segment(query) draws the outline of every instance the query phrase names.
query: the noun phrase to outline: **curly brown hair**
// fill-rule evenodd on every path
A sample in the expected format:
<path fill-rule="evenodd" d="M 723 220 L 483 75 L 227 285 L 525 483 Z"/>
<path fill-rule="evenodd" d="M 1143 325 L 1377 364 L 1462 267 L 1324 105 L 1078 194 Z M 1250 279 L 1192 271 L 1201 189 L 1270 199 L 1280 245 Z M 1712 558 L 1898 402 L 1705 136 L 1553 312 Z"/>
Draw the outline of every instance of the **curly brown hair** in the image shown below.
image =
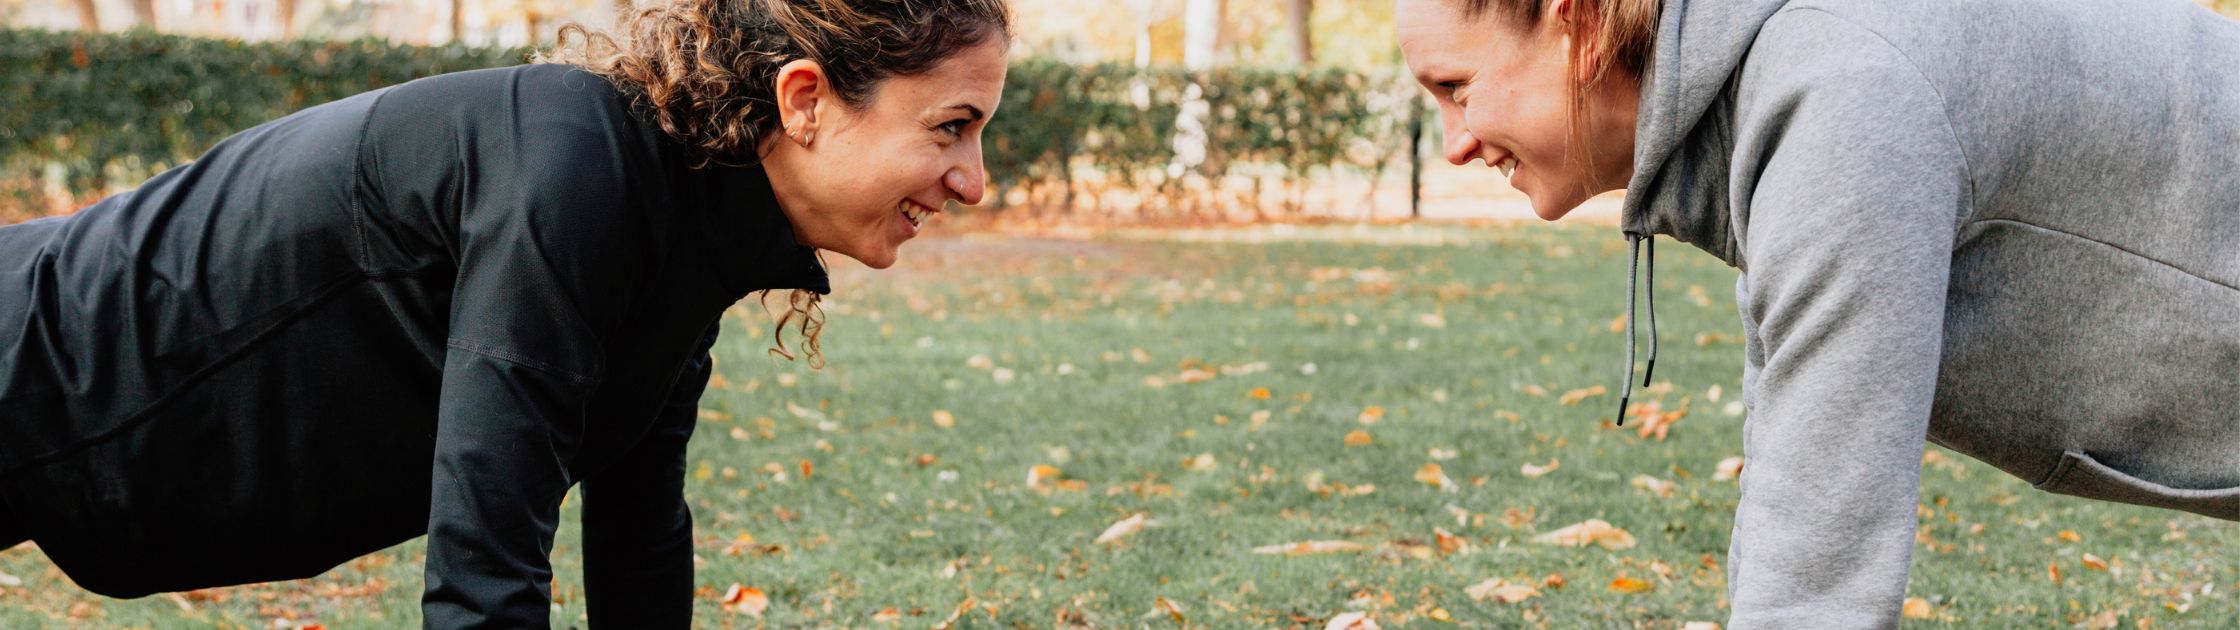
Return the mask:
<path fill-rule="evenodd" d="M 778 69 L 797 58 L 820 64 L 835 95 L 850 108 L 864 108 L 886 78 L 922 74 L 961 50 L 1011 38 L 1008 0 L 657 0 L 623 17 L 617 27 L 622 39 L 572 23 L 560 29 L 557 47 L 535 55 L 535 62 L 572 64 L 608 79 L 647 111 L 665 135 L 686 147 L 695 167 L 752 165 L 759 162 L 761 148 L 779 124 L 773 90 Z M 797 325 L 809 366 L 820 369 L 824 362 L 818 339 L 825 321 L 818 293 L 796 290 L 787 298 L 787 311 L 773 330 L 774 354 L 794 359 L 783 338 L 786 326 Z"/>

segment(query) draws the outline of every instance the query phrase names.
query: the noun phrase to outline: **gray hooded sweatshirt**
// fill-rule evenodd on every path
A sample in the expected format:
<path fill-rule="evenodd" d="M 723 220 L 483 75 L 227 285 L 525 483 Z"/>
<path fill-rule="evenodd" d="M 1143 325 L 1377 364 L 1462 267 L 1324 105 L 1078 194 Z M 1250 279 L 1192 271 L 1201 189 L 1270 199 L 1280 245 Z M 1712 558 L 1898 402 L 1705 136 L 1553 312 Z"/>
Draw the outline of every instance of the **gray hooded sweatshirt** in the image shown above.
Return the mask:
<path fill-rule="evenodd" d="M 1736 293 L 1746 334 L 1747 460 L 1729 556 L 1732 629 L 1895 627 L 1914 541 L 1920 460 L 1925 439 L 1975 457 L 2052 493 L 2159 507 L 2240 521 L 2240 24 L 2181 0 L 1888 0 L 1665 0 L 1637 129 L 1636 164 L 1621 223 L 1630 239 L 1663 234 L 1706 250 L 1743 271 Z"/>

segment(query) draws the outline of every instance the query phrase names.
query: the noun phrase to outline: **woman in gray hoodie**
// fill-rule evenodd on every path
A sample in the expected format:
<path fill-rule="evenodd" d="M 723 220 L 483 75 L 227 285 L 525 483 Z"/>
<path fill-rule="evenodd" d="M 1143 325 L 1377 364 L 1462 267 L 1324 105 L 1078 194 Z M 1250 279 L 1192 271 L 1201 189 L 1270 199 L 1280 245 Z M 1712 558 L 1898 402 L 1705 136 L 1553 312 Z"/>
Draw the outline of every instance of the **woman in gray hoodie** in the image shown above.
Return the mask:
<path fill-rule="evenodd" d="M 1508 173 L 1544 219 L 1555 220 L 1595 193 L 1626 189 L 1621 228 L 1637 252 L 1659 233 L 1699 247 L 1742 271 L 1736 294 L 1746 332 L 1747 461 L 1728 560 L 1733 627 L 1895 627 L 1913 546 L 1920 452 L 1928 440 L 1985 461 L 2048 492 L 2240 519 L 2240 237 L 2240 25 L 2183 0 L 1895 0 L 1875 3 L 1829 0 L 1400 0 L 1398 35 L 1410 68 L 1440 102 L 1450 162 L 1481 160 Z"/>

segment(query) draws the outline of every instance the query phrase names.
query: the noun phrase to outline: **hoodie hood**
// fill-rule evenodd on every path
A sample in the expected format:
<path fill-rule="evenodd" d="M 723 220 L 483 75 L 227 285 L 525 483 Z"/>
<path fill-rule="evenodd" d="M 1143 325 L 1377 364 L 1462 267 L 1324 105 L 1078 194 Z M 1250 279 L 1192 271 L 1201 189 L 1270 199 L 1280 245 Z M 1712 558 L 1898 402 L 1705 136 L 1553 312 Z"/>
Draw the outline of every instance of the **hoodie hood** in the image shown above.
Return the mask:
<path fill-rule="evenodd" d="M 1698 247 L 1733 266 L 1740 263 L 1729 214 L 1728 178 L 1733 139 L 1732 107 L 1714 106 L 1732 100 L 1732 82 L 1764 22 L 1789 0 L 1727 0 L 1699 5 L 1688 0 L 1664 0 L 1650 67 L 1644 74 L 1637 120 L 1634 159 L 1635 169 L 1622 206 L 1621 227 L 1629 237 L 1644 239 L 1659 233 Z"/>
<path fill-rule="evenodd" d="M 1734 78 L 1764 22 L 1789 0 L 1728 0 L 1696 9 L 1686 0 L 1663 0 L 1650 68 L 1644 73 L 1636 126 L 1634 170 L 1622 208 L 1621 229 L 1631 244 L 1632 262 L 1627 281 L 1626 357 L 1616 422 L 1623 426 L 1629 406 L 1637 338 L 1634 331 L 1636 278 L 1641 275 L 1641 251 L 1648 249 L 1647 285 L 1650 353 L 1642 381 L 1645 387 L 1652 379 L 1657 351 L 1654 309 L 1654 235 L 1663 234 L 1697 247 L 1736 267 L 1740 263 L 1728 200 L 1728 179 L 1734 140 L 1732 106 Z"/>

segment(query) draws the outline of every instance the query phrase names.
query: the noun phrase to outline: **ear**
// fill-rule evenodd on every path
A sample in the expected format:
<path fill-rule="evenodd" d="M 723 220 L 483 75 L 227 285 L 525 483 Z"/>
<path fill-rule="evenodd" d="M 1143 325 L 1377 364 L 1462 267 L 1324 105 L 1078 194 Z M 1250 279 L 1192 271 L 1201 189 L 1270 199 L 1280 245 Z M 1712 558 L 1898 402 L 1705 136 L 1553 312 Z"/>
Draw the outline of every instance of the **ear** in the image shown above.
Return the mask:
<path fill-rule="evenodd" d="M 1591 84 L 1598 78 L 1599 50 L 1596 16 L 1585 14 L 1594 7 L 1582 6 L 1580 0 L 1550 0 L 1545 6 L 1541 24 L 1551 29 L 1553 36 L 1562 40 L 1567 64 L 1574 75 L 1574 81 L 1579 85 Z"/>
<path fill-rule="evenodd" d="M 808 59 L 798 59 L 782 65 L 776 74 L 773 95 L 778 109 L 779 133 L 797 141 L 801 138 L 813 138 L 819 123 L 820 108 L 830 98 L 828 81 L 820 63 Z"/>

